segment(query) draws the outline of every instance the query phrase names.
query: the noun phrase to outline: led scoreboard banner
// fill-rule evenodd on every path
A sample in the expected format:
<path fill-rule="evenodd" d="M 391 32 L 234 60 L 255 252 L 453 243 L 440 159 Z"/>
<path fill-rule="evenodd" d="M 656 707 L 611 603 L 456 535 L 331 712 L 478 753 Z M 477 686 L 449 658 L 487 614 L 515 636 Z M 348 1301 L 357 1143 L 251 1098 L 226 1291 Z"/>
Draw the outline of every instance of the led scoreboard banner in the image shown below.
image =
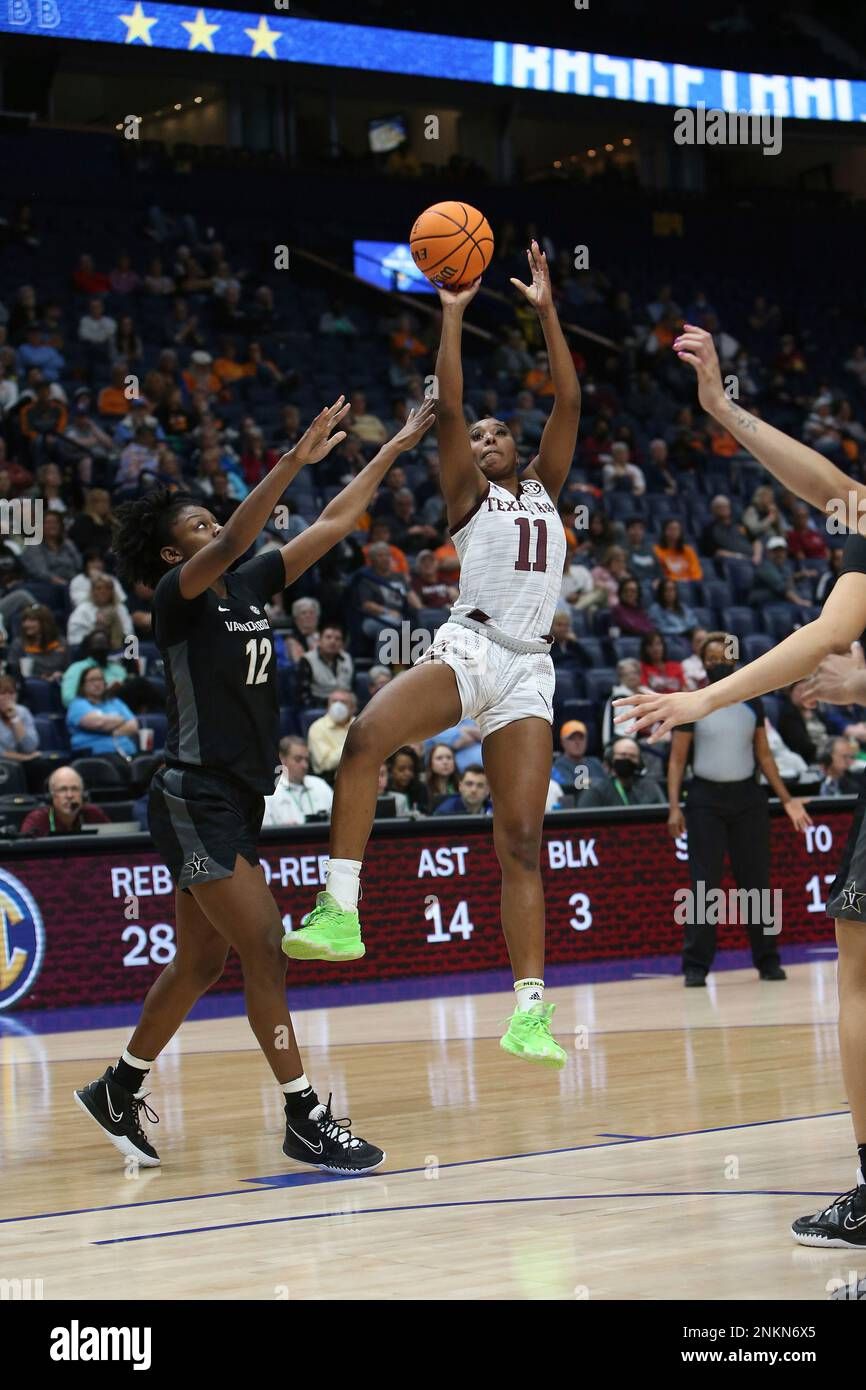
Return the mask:
<path fill-rule="evenodd" d="M 107 850 L 105 839 L 93 837 L 24 843 L 0 849 L 0 1010 L 94 1005 L 138 1000 L 174 954 L 174 893 L 168 872 L 144 835 L 124 837 Z M 363 918 L 367 953 L 361 961 L 339 965 L 290 962 L 288 981 L 293 997 L 306 985 L 356 983 L 505 968 L 507 957 L 499 919 L 500 877 L 487 816 L 377 823 L 364 868 Z M 555 814 L 546 818 L 542 854 L 547 910 L 547 960 L 555 964 L 679 954 L 684 929 L 675 915 L 676 893 L 689 885 L 684 842 L 670 840 L 665 809 Z M 851 823 L 853 799 L 809 804 L 814 826 L 800 836 L 775 805 L 772 812 L 772 887 L 781 891 L 780 951 L 791 945 L 833 942 L 833 927 L 825 912 L 828 885 L 832 882 Z M 262 836 L 260 860 L 288 928 L 297 926 L 323 885 L 327 855 L 327 826 L 315 825 Z M 717 928 L 720 949 L 746 947 L 745 927 L 722 924 Z M 232 952 L 216 992 L 241 989 L 240 963 Z"/>
<path fill-rule="evenodd" d="M 157 3 L 153 0 L 0 0 L 0 32 L 218 55 L 439 78 L 676 108 L 695 107 L 798 119 L 851 122 L 866 121 L 866 81 L 719 70 L 666 61 L 638 59 L 543 46 L 292 18 L 287 12 L 291 0 L 277 0 L 269 13 L 258 15 L 216 8 Z M 576 42 L 580 35 L 580 15 L 575 11 L 573 30 Z"/>

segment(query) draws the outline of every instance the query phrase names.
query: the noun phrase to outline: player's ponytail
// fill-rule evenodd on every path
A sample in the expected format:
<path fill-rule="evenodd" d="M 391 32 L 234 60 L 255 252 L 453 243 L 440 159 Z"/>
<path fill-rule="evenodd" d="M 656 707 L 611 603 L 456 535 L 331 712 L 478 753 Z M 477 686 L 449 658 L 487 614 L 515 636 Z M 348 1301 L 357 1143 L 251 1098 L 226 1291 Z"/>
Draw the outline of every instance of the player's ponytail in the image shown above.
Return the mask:
<path fill-rule="evenodd" d="M 173 543 L 173 528 L 181 512 L 196 502 L 192 496 L 169 492 L 162 488 L 155 488 L 143 497 L 123 504 L 117 510 L 113 519 L 113 548 L 117 561 L 118 577 L 127 588 L 140 581 L 153 589 L 168 568 L 160 555 L 161 549 Z"/>

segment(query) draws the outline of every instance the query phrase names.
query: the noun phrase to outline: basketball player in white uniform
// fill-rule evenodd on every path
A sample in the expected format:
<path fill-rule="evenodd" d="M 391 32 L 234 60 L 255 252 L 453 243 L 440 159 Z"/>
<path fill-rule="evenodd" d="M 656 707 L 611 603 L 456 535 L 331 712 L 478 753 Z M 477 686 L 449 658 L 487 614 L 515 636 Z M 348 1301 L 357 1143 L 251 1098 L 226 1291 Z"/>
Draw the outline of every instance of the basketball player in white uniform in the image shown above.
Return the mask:
<path fill-rule="evenodd" d="M 365 954 L 357 909 L 362 859 L 375 812 L 378 767 L 400 746 L 430 738 L 472 716 L 483 733 L 483 764 L 493 794 L 493 839 L 502 874 L 501 918 L 515 980 L 516 1007 L 500 1046 L 512 1054 L 550 1066 L 563 1066 L 567 1056 L 551 1034 L 552 1005 L 544 1005 L 544 903 L 540 864 L 542 828 L 551 770 L 554 673 L 550 654 L 550 629 L 558 598 L 566 545 L 556 501 L 572 465 L 580 412 L 580 387 L 553 302 L 546 258 L 534 241 L 528 254 L 532 284 L 511 280 L 538 312 L 548 352 L 556 398 L 534 462 L 519 477 L 516 443 L 502 421 L 484 418 L 467 430 L 463 409 L 462 318 L 480 283 L 458 292 L 439 291 L 443 309 L 442 335 L 436 364 L 441 477 L 450 531 L 461 561 L 460 591 L 450 618 L 416 666 L 379 691 L 351 727 L 342 756 L 332 810 L 331 853 L 325 889 L 302 929 L 283 938 L 283 950 L 292 958 L 346 960 Z"/>

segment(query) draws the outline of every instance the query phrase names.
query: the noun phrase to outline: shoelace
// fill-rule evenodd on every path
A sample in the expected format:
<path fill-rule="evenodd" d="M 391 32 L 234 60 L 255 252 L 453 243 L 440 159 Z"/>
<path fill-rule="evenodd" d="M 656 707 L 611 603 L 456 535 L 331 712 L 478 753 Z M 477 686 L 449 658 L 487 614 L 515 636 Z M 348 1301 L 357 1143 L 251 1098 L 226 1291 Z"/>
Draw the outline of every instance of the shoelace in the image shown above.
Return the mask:
<path fill-rule="evenodd" d="M 328 1101 L 323 1115 L 314 1121 L 327 1138 L 347 1148 L 359 1147 L 363 1141 L 352 1135 L 350 1128 L 351 1122 L 349 1116 L 338 1120 L 332 1116 L 331 1109 L 332 1093 L 329 1093 Z"/>
<path fill-rule="evenodd" d="M 136 1138 L 146 1142 L 147 1138 L 142 1127 L 140 1112 L 143 1108 L 147 1121 L 152 1124 L 159 1124 L 159 1117 L 147 1103 L 150 1092 L 142 1096 L 133 1096 L 130 1103 L 131 1115 L 131 1126 Z"/>
<path fill-rule="evenodd" d="M 542 1006 L 542 1011 L 537 1014 L 534 1010 L 524 1011 L 521 1014 L 521 1018 L 525 1020 L 525 1025 L 536 1030 L 540 1029 L 548 1035 L 550 1032 L 550 1018 L 546 1006 Z M 503 1026 L 509 1026 L 513 1016 L 502 1021 Z"/>
<path fill-rule="evenodd" d="M 827 1207 L 819 1214 L 819 1219 L 829 1216 L 837 1208 L 856 1197 L 860 1191 L 860 1187 L 856 1187 L 848 1192 L 838 1197 Z"/>

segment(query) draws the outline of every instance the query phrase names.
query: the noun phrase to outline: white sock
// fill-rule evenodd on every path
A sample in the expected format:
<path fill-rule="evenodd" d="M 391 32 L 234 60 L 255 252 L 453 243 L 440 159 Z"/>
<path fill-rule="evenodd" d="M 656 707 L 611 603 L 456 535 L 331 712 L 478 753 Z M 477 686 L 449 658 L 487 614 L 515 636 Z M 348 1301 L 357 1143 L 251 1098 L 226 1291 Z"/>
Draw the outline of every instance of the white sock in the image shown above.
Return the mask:
<path fill-rule="evenodd" d="M 299 1077 L 280 1086 L 284 1094 L 292 1094 L 299 1093 L 311 1088 L 311 1084 L 304 1073 Z"/>
<path fill-rule="evenodd" d="M 537 978 L 528 978 L 515 981 L 513 986 L 516 996 L 518 1010 L 522 1012 L 531 1010 L 536 1004 L 543 1002 L 544 992 L 544 981 Z"/>
<path fill-rule="evenodd" d="M 363 862 L 345 859 L 330 859 L 326 875 L 325 889 L 338 903 L 343 911 L 353 911 L 357 909 L 360 891 L 360 873 Z"/>
<path fill-rule="evenodd" d="M 142 1060 L 135 1057 L 126 1049 L 121 1053 L 121 1059 L 128 1065 L 144 1072 L 149 1071 L 153 1065 L 153 1060 Z"/>

